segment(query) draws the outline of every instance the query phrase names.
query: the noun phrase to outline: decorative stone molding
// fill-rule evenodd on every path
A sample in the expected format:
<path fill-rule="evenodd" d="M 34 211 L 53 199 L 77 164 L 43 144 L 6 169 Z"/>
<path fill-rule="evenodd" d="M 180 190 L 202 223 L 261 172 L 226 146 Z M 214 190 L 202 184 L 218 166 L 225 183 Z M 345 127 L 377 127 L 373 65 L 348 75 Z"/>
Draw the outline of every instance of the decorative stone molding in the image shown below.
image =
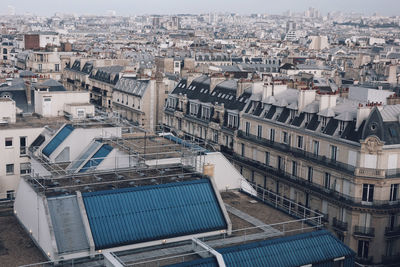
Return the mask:
<path fill-rule="evenodd" d="M 380 141 L 380 140 L 378 137 L 374 136 L 370 136 L 364 140 L 360 141 L 361 145 L 361 151 L 362 153 L 373 154 L 381 154 L 383 148 L 384 142 Z"/>

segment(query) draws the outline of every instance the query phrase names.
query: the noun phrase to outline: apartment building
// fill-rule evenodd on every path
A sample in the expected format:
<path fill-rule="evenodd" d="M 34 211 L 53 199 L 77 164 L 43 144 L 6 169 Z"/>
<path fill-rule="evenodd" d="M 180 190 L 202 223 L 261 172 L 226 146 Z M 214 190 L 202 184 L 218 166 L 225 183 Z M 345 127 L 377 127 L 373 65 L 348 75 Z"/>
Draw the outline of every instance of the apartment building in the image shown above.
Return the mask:
<path fill-rule="evenodd" d="M 348 98 L 339 97 L 336 91 L 319 91 L 311 89 L 291 89 L 279 82 L 267 83 L 261 81 L 219 80 L 213 90 L 212 78 L 203 78 L 205 82 L 199 92 L 192 93 L 193 89 L 199 87 L 199 79 L 191 81 L 183 80 L 169 96 L 165 109 L 165 123 L 168 129 L 178 135 L 203 140 L 224 152 L 240 171 L 245 178 L 252 183 L 261 196 L 279 194 L 271 198 L 271 204 L 283 204 L 287 213 L 291 212 L 290 200 L 325 214 L 326 226 L 357 253 L 357 262 L 365 264 L 386 264 L 398 262 L 400 246 L 400 216 L 399 193 L 400 175 L 398 171 L 400 146 L 399 126 L 400 105 L 386 105 L 386 99 L 392 93 L 385 91 L 350 89 Z M 232 98 L 214 90 L 228 83 L 237 84 L 231 88 Z M 214 91 L 225 101 L 217 101 Z M 209 117 L 207 113 L 207 108 L 211 109 Z M 235 109 L 226 107 L 238 105 Z"/>
<path fill-rule="evenodd" d="M 31 51 L 28 55 L 25 60 L 25 67 L 26 69 L 38 74 L 38 79 L 48 79 L 61 80 L 61 75 L 64 67 L 69 59 L 73 54 L 72 52 L 59 52 L 37 51 Z M 24 64 L 20 64 L 22 68 Z M 20 59 L 23 61 L 23 58 Z"/>

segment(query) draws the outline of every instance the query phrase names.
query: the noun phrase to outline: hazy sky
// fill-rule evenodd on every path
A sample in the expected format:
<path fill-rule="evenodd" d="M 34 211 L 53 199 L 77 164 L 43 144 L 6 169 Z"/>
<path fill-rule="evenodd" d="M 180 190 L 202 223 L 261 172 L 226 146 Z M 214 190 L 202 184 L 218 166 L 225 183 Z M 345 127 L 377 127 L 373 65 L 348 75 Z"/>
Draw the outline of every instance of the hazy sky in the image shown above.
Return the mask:
<path fill-rule="evenodd" d="M 369 14 L 376 13 L 383 15 L 400 15 L 400 0 L 199 0 L 194 1 L 192 0 L 68 0 L 64 1 L 58 0 L 1 0 L 3 10 L 0 10 L 3 14 L 7 12 L 7 5 L 14 6 L 17 14 L 22 14 L 28 12 L 41 15 L 51 15 L 57 12 L 83 14 L 106 14 L 106 10 L 115 10 L 118 15 L 145 14 L 166 14 L 189 13 L 195 14 L 209 12 L 231 12 L 244 14 L 255 13 L 280 14 L 289 9 L 296 12 L 305 10 L 311 6 L 317 8 L 323 13 L 340 10 L 349 12 L 353 11 L 359 13 Z"/>

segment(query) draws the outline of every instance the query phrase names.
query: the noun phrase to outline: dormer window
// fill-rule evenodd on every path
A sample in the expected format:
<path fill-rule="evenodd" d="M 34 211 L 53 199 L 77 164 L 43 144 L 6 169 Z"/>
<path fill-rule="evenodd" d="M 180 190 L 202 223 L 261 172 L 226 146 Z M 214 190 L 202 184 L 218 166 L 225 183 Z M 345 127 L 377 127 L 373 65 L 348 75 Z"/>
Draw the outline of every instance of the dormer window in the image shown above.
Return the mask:
<path fill-rule="evenodd" d="M 203 119 L 209 119 L 210 117 L 210 107 L 204 106 L 202 106 L 202 115 L 201 115 Z"/>
<path fill-rule="evenodd" d="M 345 122 L 344 121 L 340 121 L 339 124 L 339 131 L 342 132 L 344 131 L 345 127 Z"/>
<path fill-rule="evenodd" d="M 306 116 L 306 123 L 309 123 L 311 121 L 312 115 L 313 114 L 307 113 Z"/>
<path fill-rule="evenodd" d="M 190 103 L 189 109 L 190 109 L 189 111 L 190 115 L 196 116 L 198 112 L 198 104 L 194 103 Z"/>
<path fill-rule="evenodd" d="M 324 127 L 325 128 L 327 124 L 327 120 L 328 121 L 326 117 L 322 117 L 322 127 Z"/>
<path fill-rule="evenodd" d="M 172 97 L 169 97 L 168 100 L 167 107 L 170 108 L 175 108 L 176 106 L 176 99 Z"/>
<path fill-rule="evenodd" d="M 238 115 L 232 114 L 228 114 L 228 127 L 231 128 L 237 128 L 238 126 Z"/>

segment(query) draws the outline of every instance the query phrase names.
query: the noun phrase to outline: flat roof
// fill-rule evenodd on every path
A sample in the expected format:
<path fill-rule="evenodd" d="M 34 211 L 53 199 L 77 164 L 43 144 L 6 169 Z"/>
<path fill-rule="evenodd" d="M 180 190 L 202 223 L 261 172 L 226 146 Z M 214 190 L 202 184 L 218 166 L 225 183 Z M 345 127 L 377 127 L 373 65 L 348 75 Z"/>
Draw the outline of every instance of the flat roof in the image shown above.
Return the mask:
<path fill-rule="evenodd" d="M 317 228 L 308 228 L 307 224 L 295 219 L 287 214 L 252 197 L 239 191 L 230 191 L 221 193 L 224 204 L 229 206 L 227 209 L 232 225 L 232 235 L 212 237 L 201 239 L 208 245 L 215 249 L 230 247 L 285 236 L 289 236 L 301 233 L 314 231 Z M 159 245 L 114 253 L 125 264 L 135 266 L 161 266 L 189 261 L 202 258 L 198 254 L 193 251 L 193 245 L 188 241 L 165 245 Z M 0 223 L 0 229 L 7 226 L 7 235 L 0 235 L 0 239 L 5 245 L 7 249 L 14 251 L 10 257 L 0 255 L 0 260 L 6 257 L 9 263 L 5 265 L 20 265 L 15 263 L 25 264 L 45 261 L 40 250 L 35 247 L 29 237 L 17 222 L 13 213 L 9 211 L 5 216 L 0 216 L 0 222 L 13 222 L 15 223 L 4 224 Z M 102 264 L 101 256 L 94 259 L 87 258 L 79 260 L 79 262 L 94 262 L 100 265 Z M 33 246 L 21 246 L 17 242 L 21 239 Z M 254 224 L 258 223 L 264 226 L 258 227 Z M 285 233 L 281 231 L 284 224 Z"/>

